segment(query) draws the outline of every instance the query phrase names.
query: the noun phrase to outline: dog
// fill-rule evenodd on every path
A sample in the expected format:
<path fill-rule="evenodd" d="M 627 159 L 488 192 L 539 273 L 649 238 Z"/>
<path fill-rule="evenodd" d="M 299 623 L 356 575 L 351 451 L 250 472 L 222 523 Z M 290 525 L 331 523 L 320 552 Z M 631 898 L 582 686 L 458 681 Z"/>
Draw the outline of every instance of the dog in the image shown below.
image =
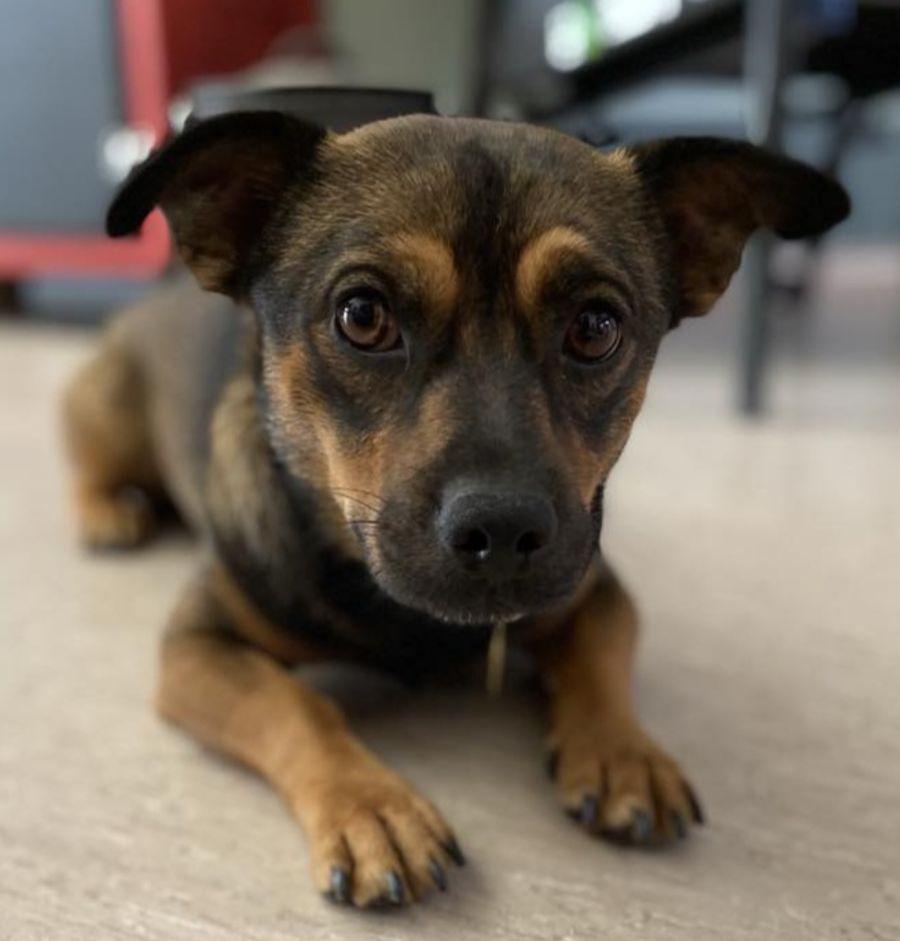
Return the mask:
<path fill-rule="evenodd" d="M 634 604 L 599 551 L 604 485 L 639 411 L 660 341 L 681 319 L 705 314 L 727 287 L 750 233 L 762 227 L 788 239 L 818 236 L 847 216 L 850 202 L 841 186 L 808 166 L 740 142 L 706 138 L 674 138 L 603 152 L 558 131 L 522 124 L 422 115 L 391 118 L 338 134 L 281 112 L 230 113 L 195 123 L 148 158 L 126 181 L 107 215 L 110 236 L 132 234 L 157 205 L 167 217 L 178 252 L 202 290 L 187 275 L 113 321 L 98 353 L 66 391 L 64 414 L 80 536 L 92 548 L 131 548 L 150 539 L 167 502 L 209 545 L 208 557 L 176 607 L 162 644 L 156 705 L 162 717 L 269 779 L 307 834 L 314 884 L 331 900 L 360 907 L 409 903 L 446 884 L 450 863 L 464 863 L 455 834 L 436 807 L 356 740 L 336 705 L 289 673 L 298 664 L 332 658 L 368 663 L 415 682 L 483 655 L 500 624 L 532 656 L 550 702 L 548 745 L 559 803 L 589 832 L 641 845 L 679 840 L 704 819 L 699 802 L 677 763 L 647 735 L 636 717 L 630 690 L 636 631 Z"/>

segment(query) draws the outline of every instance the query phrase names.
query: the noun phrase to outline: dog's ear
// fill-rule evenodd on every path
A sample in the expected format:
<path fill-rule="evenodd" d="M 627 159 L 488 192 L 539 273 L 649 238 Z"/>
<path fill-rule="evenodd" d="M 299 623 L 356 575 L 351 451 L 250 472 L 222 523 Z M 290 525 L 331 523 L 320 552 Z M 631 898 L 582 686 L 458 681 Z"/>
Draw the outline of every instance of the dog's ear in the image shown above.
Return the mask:
<path fill-rule="evenodd" d="M 135 169 L 118 192 L 107 214 L 107 233 L 115 237 L 135 232 L 154 207 L 159 205 L 169 221 L 179 253 L 205 289 L 232 295 L 239 294 L 263 233 L 287 186 L 310 168 L 317 148 L 327 133 L 323 128 L 277 112 L 230 113 L 190 125 Z"/>
<path fill-rule="evenodd" d="M 766 228 L 789 240 L 819 235 L 845 218 L 851 205 L 843 186 L 806 165 L 742 142 L 700 137 L 660 140 L 631 147 L 627 151 L 663 219 L 674 269 L 676 297 L 673 325 L 683 317 L 705 314 L 722 294 L 739 265 L 744 244 L 755 229 Z"/>

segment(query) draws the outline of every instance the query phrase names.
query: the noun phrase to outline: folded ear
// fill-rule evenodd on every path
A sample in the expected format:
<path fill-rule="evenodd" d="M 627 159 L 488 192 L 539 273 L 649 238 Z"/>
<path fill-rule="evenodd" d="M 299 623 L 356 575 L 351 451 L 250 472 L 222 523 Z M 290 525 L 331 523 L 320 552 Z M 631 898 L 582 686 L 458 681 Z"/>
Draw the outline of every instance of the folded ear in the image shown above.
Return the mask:
<path fill-rule="evenodd" d="M 260 111 L 228 114 L 192 124 L 137 167 L 122 186 L 107 214 L 107 233 L 115 237 L 135 232 L 155 206 L 160 205 L 170 224 L 180 254 L 205 289 L 232 295 L 240 293 L 268 222 L 287 186 L 311 166 L 316 149 L 326 134 L 324 129 L 281 113 Z"/>
<path fill-rule="evenodd" d="M 744 244 L 754 230 L 767 227 L 788 240 L 820 235 L 846 217 L 851 206 L 843 186 L 808 166 L 743 142 L 699 137 L 662 140 L 631 147 L 627 152 L 662 216 L 671 252 L 677 296 L 672 325 L 683 317 L 700 315 L 708 311 L 725 289 L 739 265 Z"/>

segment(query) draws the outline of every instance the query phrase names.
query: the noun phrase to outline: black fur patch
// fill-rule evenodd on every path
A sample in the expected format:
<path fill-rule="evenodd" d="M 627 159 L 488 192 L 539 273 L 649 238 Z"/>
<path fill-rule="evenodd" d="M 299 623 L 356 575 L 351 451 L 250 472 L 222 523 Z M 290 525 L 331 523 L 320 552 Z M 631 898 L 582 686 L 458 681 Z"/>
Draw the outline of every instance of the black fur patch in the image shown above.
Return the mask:
<path fill-rule="evenodd" d="M 492 294 L 508 271 L 505 241 L 501 236 L 502 228 L 509 223 L 505 216 L 508 210 L 507 175 L 497 158 L 475 140 L 463 145 L 455 156 L 453 165 L 460 191 L 458 199 L 464 208 L 463 221 L 457 231 L 453 247 L 455 259 L 460 270 L 476 273 L 482 297 L 469 299 L 487 312 L 492 309 Z"/>
<path fill-rule="evenodd" d="M 279 627 L 308 641 L 334 650 L 347 658 L 377 666 L 411 685 L 484 654 L 490 634 L 490 625 L 451 625 L 399 604 L 382 592 L 364 564 L 343 554 L 329 538 L 317 515 L 318 497 L 274 461 L 280 482 L 289 498 L 290 519 L 284 521 L 284 535 L 294 542 L 286 555 L 267 565 L 259 560 L 237 540 L 214 532 L 215 547 L 238 585 L 264 615 Z M 334 618 L 311 615 L 312 611 L 334 612 L 359 627 L 351 634 L 340 631 Z"/>

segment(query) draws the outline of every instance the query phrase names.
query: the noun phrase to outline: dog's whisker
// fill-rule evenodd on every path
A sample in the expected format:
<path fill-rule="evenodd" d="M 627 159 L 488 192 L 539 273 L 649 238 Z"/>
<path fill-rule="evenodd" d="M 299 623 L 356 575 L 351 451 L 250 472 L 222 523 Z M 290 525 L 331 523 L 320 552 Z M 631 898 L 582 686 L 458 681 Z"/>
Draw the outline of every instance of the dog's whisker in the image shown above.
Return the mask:
<path fill-rule="evenodd" d="M 382 502 L 384 502 L 383 498 L 378 494 L 372 491 L 362 488 L 337 487 L 339 488 L 329 488 L 334 492 L 357 493 L 361 493 L 365 495 L 370 496 Z"/>
<path fill-rule="evenodd" d="M 335 495 L 345 496 L 349 498 L 359 499 L 352 496 L 355 494 L 360 494 L 384 506 L 386 502 L 383 497 L 371 491 L 359 488 L 328 488 L 328 492 Z"/>
<path fill-rule="evenodd" d="M 377 514 L 381 512 L 380 508 L 373 506 L 366 502 L 357 498 L 347 495 L 339 495 L 337 499 L 342 499 L 357 506 L 360 506 L 364 509 L 368 510 L 369 512 Z"/>

